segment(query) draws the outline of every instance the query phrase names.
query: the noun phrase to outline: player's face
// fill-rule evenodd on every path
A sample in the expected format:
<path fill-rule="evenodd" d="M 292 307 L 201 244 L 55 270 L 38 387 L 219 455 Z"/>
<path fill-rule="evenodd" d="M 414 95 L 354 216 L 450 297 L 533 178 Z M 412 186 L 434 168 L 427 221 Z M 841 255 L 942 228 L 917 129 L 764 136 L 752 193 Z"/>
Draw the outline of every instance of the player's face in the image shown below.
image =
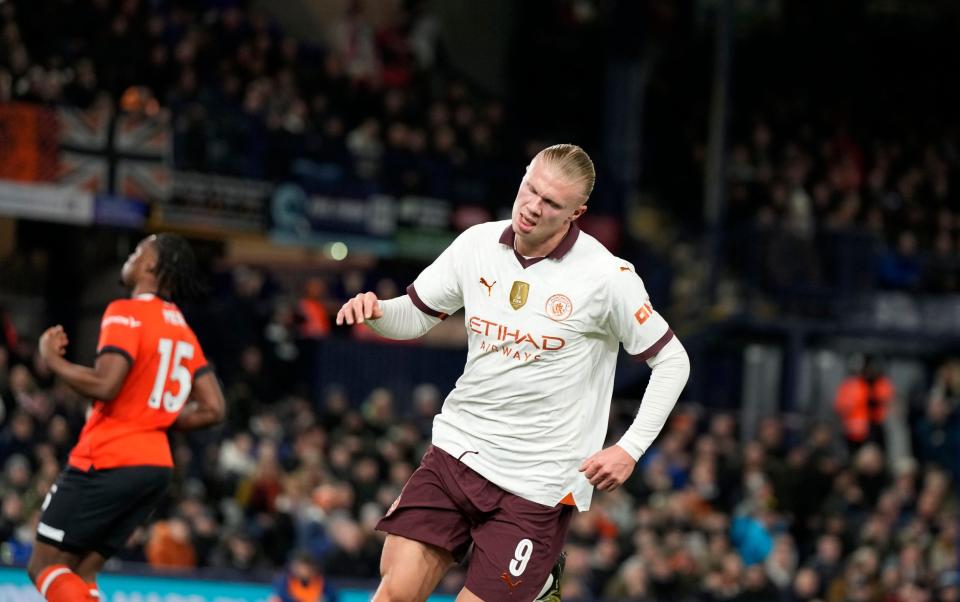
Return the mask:
<path fill-rule="evenodd" d="M 586 209 L 582 183 L 571 181 L 548 163 L 535 159 L 528 168 L 519 188 L 512 212 L 512 227 L 518 238 L 524 241 L 528 247 L 535 247 L 561 232 L 564 226 L 580 216 Z"/>
<path fill-rule="evenodd" d="M 149 236 L 141 241 L 127 259 L 123 265 L 121 272 L 121 280 L 125 286 L 131 287 L 135 286 L 138 280 L 146 273 L 152 271 L 156 264 L 156 254 L 154 246 L 155 236 Z"/>

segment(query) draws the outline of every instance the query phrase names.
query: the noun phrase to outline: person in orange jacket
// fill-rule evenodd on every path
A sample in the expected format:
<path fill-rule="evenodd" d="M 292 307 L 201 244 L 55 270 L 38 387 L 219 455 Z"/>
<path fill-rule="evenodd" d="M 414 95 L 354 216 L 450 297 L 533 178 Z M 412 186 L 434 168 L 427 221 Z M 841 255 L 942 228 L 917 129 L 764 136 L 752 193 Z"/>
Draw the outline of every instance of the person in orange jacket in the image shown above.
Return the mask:
<path fill-rule="evenodd" d="M 837 389 L 834 405 L 837 413 L 842 423 L 844 435 L 852 452 L 869 441 L 884 447 L 884 423 L 891 406 L 894 401 L 895 389 L 891 380 L 884 374 L 877 358 L 869 356 L 864 359 L 862 368 L 844 380 Z"/>
<path fill-rule="evenodd" d="M 337 602 L 336 592 L 325 578 L 312 555 L 307 552 L 298 552 L 291 560 L 286 571 L 279 575 L 274 582 L 274 592 L 267 602 Z"/>

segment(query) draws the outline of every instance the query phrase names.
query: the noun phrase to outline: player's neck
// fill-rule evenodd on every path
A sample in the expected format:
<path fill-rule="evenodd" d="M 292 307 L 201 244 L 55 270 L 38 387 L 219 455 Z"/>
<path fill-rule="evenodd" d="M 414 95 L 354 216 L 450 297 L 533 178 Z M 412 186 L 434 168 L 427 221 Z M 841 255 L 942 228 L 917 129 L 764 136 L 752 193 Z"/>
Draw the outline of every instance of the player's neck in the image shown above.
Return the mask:
<path fill-rule="evenodd" d="M 157 287 L 155 283 L 137 283 L 132 290 L 130 294 L 131 298 L 135 298 L 141 295 L 150 294 L 154 295 L 158 295 Z"/>
<path fill-rule="evenodd" d="M 533 257 L 546 257 L 557 248 L 569 231 L 571 222 L 567 222 L 560 230 L 549 238 L 537 245 L 530 245 L 526 242 L 517 234 L 514 239 L 514 249 L 523 256 L 528 258 Z"/>

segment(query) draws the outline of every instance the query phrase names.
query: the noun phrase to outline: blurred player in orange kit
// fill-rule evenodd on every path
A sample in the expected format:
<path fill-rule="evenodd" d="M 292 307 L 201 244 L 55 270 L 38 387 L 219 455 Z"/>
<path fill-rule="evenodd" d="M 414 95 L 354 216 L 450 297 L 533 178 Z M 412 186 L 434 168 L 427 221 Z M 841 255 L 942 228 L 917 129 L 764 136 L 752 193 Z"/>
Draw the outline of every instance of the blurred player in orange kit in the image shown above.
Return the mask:
<path fill-rule="evenodd" d="M 146 521 L 162 498 L 171 479 L 173 463 L 166 430 L 192 430 L 216 424 L 225 417 L 224 396 L 195 335 L 172 300 L 195 293 L 198 287 L 196 258 L 185 239 L 172 234 L 156 234 L 142 240 L 123 265 L 120 279 L 131 291 L 131 298 L 112 301 L 102 317 L 95 367 L 91 368 L 70 362 L 63 357 L 69 340 L 61 325 L 48 328 L 39 339 L 40 354 L 51 370 L 79 393 L 95 400 L 79 439 L 70 454 L 68 464 L 43 503 L 34 549 L 28 565 L 28 574 L 45 599 L 54 602 L 100 599 L 94 578 L 107 559 L 121 547 L 136 527 Z"/>

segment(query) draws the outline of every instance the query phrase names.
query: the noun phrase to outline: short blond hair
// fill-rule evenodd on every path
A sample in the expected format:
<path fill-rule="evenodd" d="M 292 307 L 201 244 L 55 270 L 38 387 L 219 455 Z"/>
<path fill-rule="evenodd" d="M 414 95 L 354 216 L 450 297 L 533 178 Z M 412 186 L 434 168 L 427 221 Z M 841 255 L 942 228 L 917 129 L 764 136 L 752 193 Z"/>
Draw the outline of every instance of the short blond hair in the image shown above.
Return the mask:
<path fill-rule="evenodd" d="M 540 151 L 533 160 L 541 159 L 557 169 L 573 182 L 582 184 L 586 200 L 591 195 L 594 186 L 596 177 L 594 165 L 588 154 L 579 146 L 571 144 L 556 144 Z"/>

